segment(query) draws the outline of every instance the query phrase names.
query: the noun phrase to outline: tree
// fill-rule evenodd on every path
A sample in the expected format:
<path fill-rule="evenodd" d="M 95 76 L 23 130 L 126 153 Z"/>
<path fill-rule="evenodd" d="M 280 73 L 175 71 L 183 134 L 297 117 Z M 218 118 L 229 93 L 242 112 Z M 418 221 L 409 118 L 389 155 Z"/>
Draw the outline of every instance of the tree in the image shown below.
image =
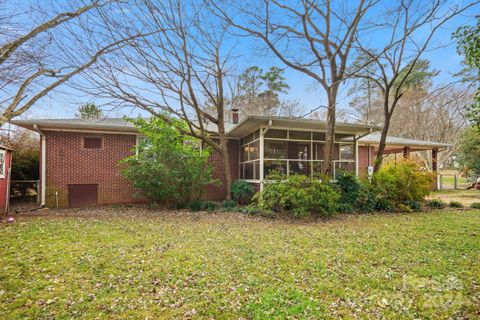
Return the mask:
<path fill-rule="evenodd" d="M 78 112 L 75 116 L 80 119 L 99 119 L 103 117 L 103 113 L 102 111 L 99 107 L 92 103 L 88 103 L 84 105 L 83 105 L 78 108 Z"/>
<path fill-rule="evenodd" d="M 384 45 L 377 44 L 375 48 L 368 48 L 358 38 L 356 44 L 359 50 L 370 59 L 376 66 L 374 74 L 365 70 L 352 75 L 357 78 L 368 79 L 375 83 L 382 96 L 383 122 L 383 128 L 374 167 L 375 173 L 381 168 L 386 144 L 386 139 L 389 131 L 391 120 L 398 103 L 409 87 L 416 84 L 420 78 L 427 76 L 425 69 L 426 63 L 421 60 L 422 55 L 430 47 L 430 43 L 438 29 L 451 19 L 477 3 L 473 2 L 462 7 L 450 6 L 450 1 L 442 0 L 430 2 L 417 2 L 413 0 L 401 1 L 394 8 L 387 9 L 381 19 L 385 22 L 382 26 L 382 32 L 388 32 L 391 36 Z M 362 65 L 358 65 L 356 69 L 362 69 Z M 379 52 L 378 47 L 382 48 Z"/>
<path fill-rule="evenodd" d="M 148 120 L 140 119 L 130 119 L 145 137 L 138 147 L 137 154 L 128 157 L 122 161 L 123 167 L 122 171 L 124 176 L 133 183 L 133 186 L 139 190 L 139 195 L 157 204 L 164 204 L 168 206 L 185 204 L 189 202 L 200 198 L 205 187 L 213 182 L 212 176 L 213 168 L 208 160 L 210 153 L 208 149 L 199 149 L 196 139 L 180 134 L 180 131 L 187 131 L 187 125 L 182 121 L 171 119 L 167 122 L 157 116 Z"/>
<path fill-rule="evenodd" d="M 38 136 L 30 131 L 19 128 L 13 132 L 13 134 L 9 136 L 0 136 L 0 144 L 8 147 L 13 150 L 12 175 L 12 180 L 39 180 L 39 141 Z"/>
<path fill-rule="evenodd" d="M 461 135 L 459 140 L 458 161 L 464 174 L 468 176 L 473 179 L 480 177 L 480 131 L 473 127 L 469 127 L 463 131 Z"/>
<path fill-rule="evenodd" d="M 95 19 L 104 14 L 103 10 L 111 12 L 115 9 L 114 4 L 123 5 L 123 3 L 112 0 L 94 1 L 87 5 L 77 7 L 69 10 L 69 4 L 61 4 L 53 10 L 64 10 L 53 17 L 45 18 L 42 12 L 44 8 L 30 12 L 14 12 L 2 11 L 6 8 L 15 7 L 12 3 L 3 3 L 0 19 L 4 26 L 3 30 L 15 30 L 0 33 L 0 126 L 14 117 L 21 115 L 49 93 L 94 65 L 100 57 L 116 50 L 139 35 L 131 35 L 125 38 L 113 38 L 105 35 L 102 25 L 97 23 Z M 36 19 L 28 19 L 29 13 L 38 15 L 44 21 L 36 25 L 28 24 Z M 21 33 L 16 30 L 31 28 L 27 33 Z M 22 28 L 17 28 L 19 16 L 22 21 Z M 40 4 L 46 6 L 48 2 Z"/>
<path fill-rule="evenodd" d="M 462 26 L 453 34 L 453 38 L 457 40 L 457 51 L 465 57 L 465 62 L 469 68 L 473 71 L 474 75 L 472 82 L 477 84 L 477 89 L 474 103 L 469 105 L 467 108 L 467 115 L 471 121 L 479 127 L 480 127 L 480 18 L 477 17 L 476 25 L 472 26 Z"/>
<path fill-rule="evenodd" d="M 112 99 L 120 104 L 138 107 L 169 123 L 173 117 L 185 122 L 187 127 L 179 127 L 181 134 L 188 135 L 201 140 L 221 155 L 224 172 L 225 195 L 228 200 L 231 196 L 230 188 L 232 183 L 230 157 L 225 126 L 225 116 L 231 96 L 228 85 L 230 76 L 229 68 L 234 44 L 228 37 L 227 30 L 229 26 L 214 17 L 195 1 L 172 0 L 167 2 L 145 2 L 129 3 L 129 10 L 125 12 L 123 18 L 110 25 L 111 32 L 121 34 L 117 37 L 129 37 L 132 33 L 150 32 L 150 34 L 136 39 L 131 46 L 122 48 L 115 57 L 106 61 L 96 70 L 87 76 L 91 84 L 98 89 L 92 93 L 99 97 Z M 141 82 L 141 86 L 131 84 Z"/>
<path fill-rule="evenodd" d="M 253 66 L 246 69 L 239 77 L 237 86 L 238 90 L 232 105 L 239 109 L 243 116 L 258 115 L 264 116 L 269 115 L 275 115 L 280 111 L 280 107 L 282 103 L 279 96 L 282 93 L 287 94 L 289 87 L 283 76 L 283 70 L 276 67 L 272 67 L 266 72 L 257 66 Z"/>
<path fill-rule="evenodd" d="M 212 12 L 244 34 L 261 40 L 272 53 L 285 65 L 308 76 L 325 91 L 327 99 L 327 112 L 326 117 L 327 123 L 323 170 L 328 176 L 332 174 L 337 98 L 340 87 L 343 81 L 349 77 L 347 68 L 351 57 L 355 55 L 355 49 L 354 45 L 363 27 L 362 23 L 367 12 L 377 1 L 364 0 L 348 2 L 313 1 L 307 0 L 299 3 L 274 0 L 252 1 L 220 1 L 208 0 Z"/>

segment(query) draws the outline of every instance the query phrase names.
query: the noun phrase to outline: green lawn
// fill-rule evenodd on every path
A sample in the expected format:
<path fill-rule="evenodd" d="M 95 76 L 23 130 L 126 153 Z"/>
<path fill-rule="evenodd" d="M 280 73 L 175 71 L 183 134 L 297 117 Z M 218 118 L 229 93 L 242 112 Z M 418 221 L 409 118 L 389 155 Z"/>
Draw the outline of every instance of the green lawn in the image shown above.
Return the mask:
<path fill-rule="evenodd" d="M 42 217 L 18 217 L 15 225 L 0 224 L 0 319 L 59 319 L 82 318 L 108 319 L 117 318 L 151 319 L 166 318 L 248 319 L 291 318 L 301 319 L 350 318 L 475 318 L 480 316 L 480 211 L 450 211 L 423 213 L 339 217 L 328 222 L 293 223 L 252 218 L 231 214 L 148 213 L 138 209 L 128 209 L 123 212 L 118 208 L 93 211 L 65 211 L 58 213 L 44 213 Z"/>

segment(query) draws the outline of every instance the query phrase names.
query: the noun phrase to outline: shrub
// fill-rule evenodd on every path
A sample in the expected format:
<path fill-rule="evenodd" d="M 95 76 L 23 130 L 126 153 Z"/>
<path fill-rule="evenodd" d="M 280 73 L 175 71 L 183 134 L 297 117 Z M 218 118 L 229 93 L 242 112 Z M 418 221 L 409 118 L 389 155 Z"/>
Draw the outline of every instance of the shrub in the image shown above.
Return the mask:
<path fill-rule="evenodd" d="M 442 209 L 446 207 L 446 203 L 444 202 L 440 199 L 432 199 L 426 202 L 427 206 L 431 207 L 432 208 L 438 209 Z"/>
<path fill-rule="evenodd" d="M 476 209 L 480 209 L 480 202 L 474 202 L 476 203 L 472 203 L 470 206 L 470 208 Z"/>
<path fill-rule="evenodd" d="M 221 205 L 222 208 L 230 209 L 238 207 L 237 206 L 237 202 L 234 200 L 226 200 L 222 202 Z"/>
<path fill-rule="evenodd" d="M 411 209 L 413 211 L 420 211 L 422 208 L 422 203 L 419 201 L 411 200 L 407 200 L 402 204 L 404 205 Z"/>
<path fill-rule="evenodd" d="M 202 211 L 203 209 L 203 202 L 198 200 L 194 201 L 193 201 L 188 204 L 187 208 L 192 211 L 196 212 L 197 211 Z"/>
<path fill-rule="evenodd" d="M 192 211 L 209 211 L 211 212 L 219 209 L 220 208 L 220 204 L 216 202 L 210 201 L 201 201 L 197 200 L 189 203 L 187 207 Z"/>
<path fill-rule="evenodd" d="M 254 200 L 260 210 L 269 210 L 277 213 L 291 215 L 295 217 L 306 217 L 310 215 L 329 216 L 335 214 L 340 196 L 338 192 L 330 185 L 307 177 L 303 175 L 292 175 L 285 180 L 281 180 L 275 175 L 268 178 L 271 182 L 265 183 L 263 191 L 258 193 L 254 196 Z"/>
<path fill-rule="evenodd" d="M 390 200 L 386 197 L 379 197 L 377 196 L 375 200 L 375 209 L 376 211 L 393 212 L 395 211 L 395 204 Z"/>
<path fill-rule="evenodd" d="M 212 178 L 213 166 L 208 160 L 209 154 L 209 149 L 198 150 L 193 142 L 192 138 L 180 134 L 179 127 L 185 127 L 183 122 L 172 119 L 172 123 L 167 123 L 159 118 L 151 118 L 150 120 L 138 119 L 130 119 L 146 138 L 137 147 L 137 154 L 128 157 L 121 162 L 123 175 L 132 182 L 134 187 L 138 190 L 138 195 L 151 201 L 169 206 L 176 206 L 199 199 L 206 186 L 215 182 Z"/>
<path fill-rule="evenodd" d="M 336 177 L 334 185 L 340 193 L 340 198 L 338 207 L 338 211 L 344 213 L 350 213 L 356 211 L 356 206 L 361 188 L 361 184 L 353 173 L 347 172 L 340 172 Z"/>
<path fill-rule="evenodd" d="M 355 206 L 357 212 L 371 212 L 375 211 L 376 207 L 377 197 L 375 193 L 371 190 L 370 184 L 368 180 L 361 182 Z"/>
<path fill-rule="evenodd" d="M 450 201 L 449 203 L 449 207 L 452 208 L 463 208 L 463 207 L 462 203 L 461 203 L 457 201 Z"/>
<path fill-rule="evenodd" d="M 373 175 L 372 184 L 373 191 L 382 202 L 384 204 L 388 203 L 397 207 L 407 201 L 423 201 L 425 197 L 429 194 L 432 188 L 433 180 L 433 175 L 429 172 L 420 172 L 418 169 L 418 165 L 413 162 L 407 160 L 395 165 L 391 164 L 388 164 L 382 167 L 378 172 Z"/>
<path fill-rule="evenodd" d="M 232 183 L 231 190 L 231 194 L 232 198 L 240 204 L 246 204 L 250 203 L 252 198 L 254 194 L 254 189 L 252 185 L 248 182 L 244 180 L 237 180 Z"/>

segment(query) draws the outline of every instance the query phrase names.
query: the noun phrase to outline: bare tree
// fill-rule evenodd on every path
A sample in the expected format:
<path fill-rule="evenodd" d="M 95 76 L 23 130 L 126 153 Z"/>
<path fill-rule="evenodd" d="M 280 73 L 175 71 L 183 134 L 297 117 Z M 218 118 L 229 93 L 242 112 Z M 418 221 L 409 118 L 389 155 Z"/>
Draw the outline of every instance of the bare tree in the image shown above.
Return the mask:
<path fill-rule="evenodd" d="M 115 58 L 104 60 L 101 66 L 87 78 L 91 85 L 82 89 L 101 98 L 109 98 L 120 106 L 131 105 L 142 109 L 169 122 L 172 116 L 185 122 L 188 129 L 177 128 L 183 133 L 199 139 L 219 153 L 222 158 L 224 174 L 226 197 L 230 198 L 231 175 L 225 115 L 230 100 L 229 71 L 229 62 L 232 58 L 232 48 L 235 42 L 228 38 L 227 25 L 208 14 L 200 4 L 193 1 L 188 2 L 175 0 L 153 2 L 145 0 L 132 4 L 129 11 L 125 13 L 122 28 L 123 32 L 135 32 L 138 27 L 148 31 L 161 29 L 164 31 L 137 39 L 133 45 L 118 52 Z M 118 32 L 117 25 L 112 25 L 112 32 Z"/>
<path fill-rule="evenodd" d="M 374 171 L 378 171 L 382 165 L 383 157 L 386 144 L 386 138 L 389 131 L 391 120 L 399 101 L 404 95 L 412 81 L 415 81 L 415 70 L 423 54 L 431 48 L 431 43 L 436 33 L 445 23 L 469 8 L 478 4 L 478 0 L 461 7 L 451 5 L 449 0 L 436 0 L 431 2 L 408 0 L 399 0 L 394 8 L 386 11 L 381 18 L 385 23 L 382 27 L 382 31 L 390 35 L 384 49 L 379 53 L 378 49 L 365 47 L 360 41 L 356 41 L 358 48 L 373 61 L 376 66 L 372 71 L 364 69 L 363 73 L 356 73 L 354 77 L 368 79 L 376 84 L 382 95 L 383 113 L 383 127 L 377 155 L 375 162 Z"/>
<path fill-rule="evenodd" d="M 337 97 L 341 83 L 348 77 L 347 70 L 349 60 L 354 53 L 354 44 L 356 40 L 366 13 L 377 1 L 367 0 L 338 2 L 305 0 L 294 2 L 275 0 L 251 1 L 232 1 L 220 2 L 212 0 L 208 2 L 214 13 L 232 25 L 244 35 L 252 36 L 262 41 L 275 56 L 287 66 L 308 76 L 325 91 L 328 106 L 326 115 L 327 123 L 324 165 L 323 170 L 327 175 L 332 173 Z"/>
<path fill-rule="evenodd" d="M 112 52 L 139 35 L 119 39 L 98 37 L 96 32 L 99 27 L 91 22 L 89 28 L 84 28 L 88 23 L 81 25 L 80 18 L 95 14 L 104 9 L 112 9 L 107 6 L 117 1 L 104 1 L 93 1 L 70 10 L 66 8 L 59 8 L 65 10 L 52 17 L 43 19 L 44 21 L 30 27 L 30 31 L 2 32 L 8 29 L 9 24 L 15 25 L 14 15 L 0 17 L 5 28 L 0 34 L 0 126 L 14 117 L 19 116 L 52 91 L 65 83 L 75 76 L 83 72 L 95 64 L 101 56 Z M 81 47 L 85 48 L 87 41 L 75 41 L 84 38 L 91 38 L 89 50 L 82 51 L 83 55 L 73 53 L 79 52 Z M 73 36 L 68 38 L 62 37 L 68 33 Z M 48 16 L 52 14 L 41 12 L 42 16 Z M 65 43 L 69 44 L 68 49 Z"/>

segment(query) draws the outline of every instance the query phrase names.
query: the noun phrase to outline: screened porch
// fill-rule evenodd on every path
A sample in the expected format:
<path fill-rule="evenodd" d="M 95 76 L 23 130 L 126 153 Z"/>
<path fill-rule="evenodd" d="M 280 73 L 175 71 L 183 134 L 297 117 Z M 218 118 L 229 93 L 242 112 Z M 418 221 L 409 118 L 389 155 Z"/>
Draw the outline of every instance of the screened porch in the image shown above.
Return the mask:
<path fill-rule="evenodd" d="M 320 178 L 323 172 L 325 139 L 325 132 L 317 131 L 281 129 L 277 128 L 260 128 L 240 140 L 240 178 L 253 182 L 259 182 L 266 178 L 275 170 L 287 175 L 300 174 L 316 178 Z M 334 174 L 340 170 L 357 173 L 356 159 L 357 145 L 354 133 L 336 133 L 334 147 Z"/>

